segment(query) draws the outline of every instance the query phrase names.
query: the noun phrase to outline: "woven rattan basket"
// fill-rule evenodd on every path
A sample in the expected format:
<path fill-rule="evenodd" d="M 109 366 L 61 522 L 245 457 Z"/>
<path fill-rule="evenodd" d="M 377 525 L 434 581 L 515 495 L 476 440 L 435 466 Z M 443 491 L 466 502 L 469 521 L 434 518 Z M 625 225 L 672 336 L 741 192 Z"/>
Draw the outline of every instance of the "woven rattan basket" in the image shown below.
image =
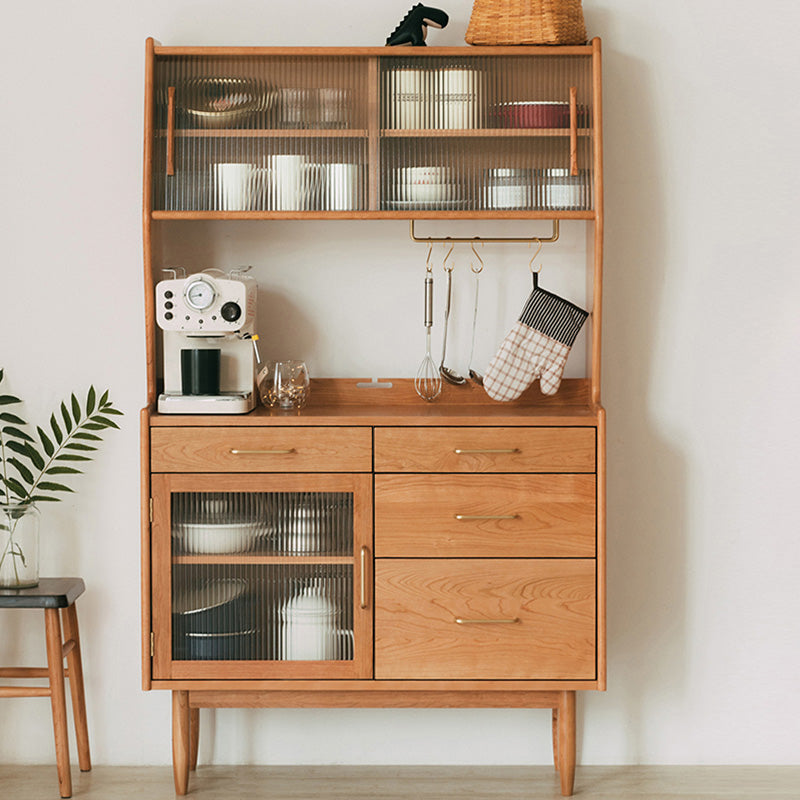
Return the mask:
<path fill-rule="evenodd" d="M 479 45 L 533 45 L 584 44 L 587 38 L 581 0 L 475 0 L 465 39 L 468 44 Z"/>

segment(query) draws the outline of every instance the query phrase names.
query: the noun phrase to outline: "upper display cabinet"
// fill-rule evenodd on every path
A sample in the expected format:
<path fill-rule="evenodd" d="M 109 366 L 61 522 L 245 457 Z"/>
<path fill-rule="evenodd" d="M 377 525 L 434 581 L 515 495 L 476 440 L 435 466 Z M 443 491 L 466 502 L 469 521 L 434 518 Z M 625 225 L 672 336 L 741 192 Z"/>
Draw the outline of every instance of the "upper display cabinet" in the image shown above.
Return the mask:
<path fill-rule="evenodd" d="M 595 218 L 601 169 L 600 150 L 599 41 L 573 47 L 344 48 L 167 48 L 152 44 L 148 79 L 145 203 L 153 218 L 384 217 L 452 217 Z"/>

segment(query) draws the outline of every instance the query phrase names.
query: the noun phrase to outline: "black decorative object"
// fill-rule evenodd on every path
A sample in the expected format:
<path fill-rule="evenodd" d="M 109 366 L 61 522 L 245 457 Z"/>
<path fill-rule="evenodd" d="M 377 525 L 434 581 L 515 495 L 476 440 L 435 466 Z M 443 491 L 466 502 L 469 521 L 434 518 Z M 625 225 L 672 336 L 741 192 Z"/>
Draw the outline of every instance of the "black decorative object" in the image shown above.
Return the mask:
<path fill-rule="evenodd" d="M 448 24 L 449 16 L 443 10 L 425 6 L 421 2 L 413 6 L 400 23 L 386 40 L 386 46 L 393 46 L 407 45 L 416 46 L 426 46 L 427 26 L 432 26 L 438 28 L 444 28 Z"/>

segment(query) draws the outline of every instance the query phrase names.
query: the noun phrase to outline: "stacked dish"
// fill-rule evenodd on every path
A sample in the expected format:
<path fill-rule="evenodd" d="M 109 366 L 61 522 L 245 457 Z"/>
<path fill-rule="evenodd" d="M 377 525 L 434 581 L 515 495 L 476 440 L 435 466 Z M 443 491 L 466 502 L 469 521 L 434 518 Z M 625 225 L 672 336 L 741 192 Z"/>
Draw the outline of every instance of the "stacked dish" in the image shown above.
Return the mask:
<path fill-rule="evenodd" d="M 393 175 L 393 199 L 389 201 L 389 207 L 401 209 L 426 208 L 454 208 L 464 204 L 459 195 L 459 188 L 452 168 L 440 166 L 414 166 L 395 168 Z"/>

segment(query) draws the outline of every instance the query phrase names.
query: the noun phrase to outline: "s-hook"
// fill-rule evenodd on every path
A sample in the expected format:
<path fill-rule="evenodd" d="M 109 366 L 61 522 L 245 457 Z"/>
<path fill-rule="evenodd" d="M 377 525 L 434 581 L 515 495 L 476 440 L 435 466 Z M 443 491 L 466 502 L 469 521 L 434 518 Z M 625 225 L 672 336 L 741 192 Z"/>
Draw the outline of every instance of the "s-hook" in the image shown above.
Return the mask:
<path fill-rule="evenodd" d="M 484 268 L 484 263 L 482 259 L 475 248 L 475 244 L 473 241 L 469 246 L 481 266 L 477 266 L 471 261 L 470 267 L 475 276 L 474 301 L 472 328 L 471 346 L 469 359 L 468 372 L 469 377 L 472 381 L 481 386 L 483 385 L 483 376 L 472 368 L 472 363 L 474 352 L 477 322 L 479 293 L 479 286 L 480 274 Z"/>

